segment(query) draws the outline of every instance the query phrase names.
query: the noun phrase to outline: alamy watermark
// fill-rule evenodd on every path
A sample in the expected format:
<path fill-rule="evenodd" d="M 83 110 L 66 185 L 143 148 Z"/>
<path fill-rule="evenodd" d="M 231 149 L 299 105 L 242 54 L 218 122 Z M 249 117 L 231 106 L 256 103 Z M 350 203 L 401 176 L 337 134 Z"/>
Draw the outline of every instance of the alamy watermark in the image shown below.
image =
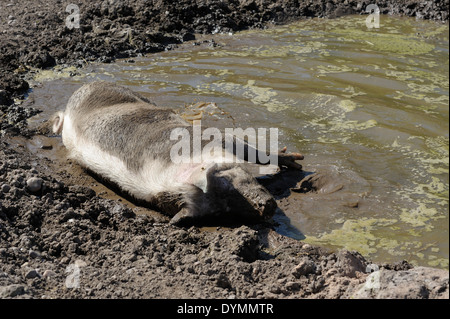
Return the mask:
<path fill-rule="evenodd" d="M 66 12 L 70 15 L 66 17 L 65 24 L 68 29 L 79 28 L 80 28 L 80 11 L 78 5 L 74 4 L 70 4 L 66 6 Z"/>
<path fill-rule="evenodd" d="M 375 4 L 371 4 L 366 7 L 365 13 L 369 13 L 369 16 L 367 17 L 365 22 L 368 29 L 376 28 L 380 28 L 380 11 L 379 7 Z"/>
<path fill-rule="evenodd" d="M 76 288 L 80 288 L 80 278 L 81 274 L 80 267 L 76 264 L 71 264 L 66 268 L 65 272 L 70 274 L 66 277 L 65 284 L 66 288 L 70 288 L 71 289 Z"/>
<path fill-rule="evenodd" d="M 77 259 L 74 263 L 71 264 L 66 267 L 65 272 L 68 273 L 67 278 L 66 276 L 65 284 L 66 288 L 72 289 L 76 289 L 80 288 L 81 272 L 82 268 L 87 266 L 86 262 L 82 261 L 84 260 Z"/>
<path fill-rule="evenodd" d="M 65 24 L 68 29 L 80 28 L 80 10 L 78 5 L 72 3 L 67 5 L 65 11 L 70 14 L 66 17 Z M 366 7 L 365 12 L 370 14 L 365 21 L 366 25 L 368 29 L 376 28 L 380 28 L 380 11 L 379 7 L 375 4 L 370 4 Z M 117 1 L 111 0 L 109 2 L 111 6 Z"/>
<path fill-rule="evenodd" d="M 185 128 L 176 128 L 171 131 L 170 140 L 177 141 L 170 149 L 170 156 L 172 163 L 178 164 L 183 163 L 197 164 L 210 162 L 231 163 L 240 163 L 247 161 L 262 164 L 278 165 L 278 128 L 246 128 L 245 130 L 241 128 L 225 128 L 223 134 L 218 128 L 210 127 L 202 130 L 201 121 L 193 121 L 192 131 Z M 210 141 L 206 144 L 201 142 L 203 141 Z"/>

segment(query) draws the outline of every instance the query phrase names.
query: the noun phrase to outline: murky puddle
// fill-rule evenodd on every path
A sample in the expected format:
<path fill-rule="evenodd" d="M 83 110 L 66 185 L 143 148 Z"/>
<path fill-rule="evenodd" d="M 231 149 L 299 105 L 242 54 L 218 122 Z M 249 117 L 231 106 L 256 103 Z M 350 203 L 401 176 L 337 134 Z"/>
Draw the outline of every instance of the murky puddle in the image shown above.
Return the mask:
<path fill-rule="evenodd" d="M 85 82 L 99 80 L 113 81 L 142 93 L 159 105 L 173 108 L 191 119 L 198 118 L 200 112 L 209 119 L 208 124 L 220 127 L 278 127 L 280 145 L 305 154 L 303 165 L 306 172 L 322 171 L 334 174 L 344 183 L 338 191 L 327 194 L 292 194 L 278 202 L 283 213 L 275 217 L 280 224 L 278 231 L 298 239 L 332 248 L 353 249 L 376 261 L 395 261 L 406 259 L 420 265 L 448 268 L 449 246 L 448 226 L 449 178 L 449 26 L 428 21 L 382 16 L 380 29 L 367 30 L 364 17 L 354 16 L 331 20 L 314 19 L 261 31 L 248 31 L 233 35 L 215 35 L 214 39 L 220 46 L 186 44 L 177 50 L 110 64 L 93 64 L 81 71 L 79 76 L 68 76 L 72 69 L 41 73 L 38 77 L 46 80 L 30 94 L 36 106 L 46 111 L 33 120 L 39 122 L 56 110 L 64 107 L 71 93 Z"/>

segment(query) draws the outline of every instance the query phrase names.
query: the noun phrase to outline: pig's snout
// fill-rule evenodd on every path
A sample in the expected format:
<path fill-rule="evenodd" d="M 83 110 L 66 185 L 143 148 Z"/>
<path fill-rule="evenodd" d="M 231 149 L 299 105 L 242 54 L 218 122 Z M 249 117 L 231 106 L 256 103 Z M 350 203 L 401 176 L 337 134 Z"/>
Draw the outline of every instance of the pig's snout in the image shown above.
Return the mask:
<path fill-rule="evenodd" d="M 277 207 L 276 201 L 270 193 L 262 186 L 258 184 L 253 184 L 246 186 L 250 189 L 246 193 L 245 188 L 241 194 L 246 201 L 254 209 L 249 211 L 245 214 L 251 215 L 250 216 L 255 215 L 254 217 L 266 220 L 272 217 Z"/>
<path fill-rule="evenodd" d="M 268 190 L 258 183 L 254 177 L 249 172 L 238 166 L 227 169 L 212 174 L 211 178 L 215 181 L 209 184 L 213 187 L 208 190 L 217 193 L 223 198 L 226 198 L 226 211 L 245 219 L 255 222 L 268 219 L 272 217 L 276 209 L 277 205 L 275 200 Z"/>
<path fill-rule="evenodd" d="M 261 189 L 257 196 L 253 200 L 253 207 L 257 210 L 259 214 L 263 219 L 267 219 L 272 217 L 277 207 L 277 204 L 275 200 L 271 194 L 265 189 Z"/>

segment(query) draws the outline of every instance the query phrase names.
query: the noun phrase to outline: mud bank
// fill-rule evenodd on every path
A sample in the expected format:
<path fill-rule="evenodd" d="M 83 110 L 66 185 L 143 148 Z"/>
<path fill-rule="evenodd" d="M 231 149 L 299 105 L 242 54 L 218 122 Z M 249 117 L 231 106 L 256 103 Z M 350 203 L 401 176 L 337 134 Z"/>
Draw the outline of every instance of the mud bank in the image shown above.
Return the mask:
<path fill-rule="evenodd" d="M 298 2 L 293 0 L 243 0 L 157 1 L 140 0 L 136 1 L 89 1 L 33 0 L 23 4 L 15 2 L 2 2 L 0 13 L 0 71 L 2 75 L 0 79 L 0 105 L 10 105 L 14 98 L 22 98 L 29 88 L 25 75 L 32 68 L 48 68 L 53 66 L 66 64 L 81 66 L 90 61 L 111 62 L 118 58 L 124 58 L 157 51 L 174 49 L 176 45 L 185 41 L 195 39 L 195 34 L 225 32 L 233 32 L 250 28 L 263 28 L 271 24 L 278 24 L 300 19 L 315 17 L 334 18 L 349 14 L 364 14 L 367 6 L 372 1 L 341 1 L 315 0 Z M 429 1 L 407 0 L 400 1 L 385 0 L 377 2 L 381 14 L 413 16 L 419 18 L 448 22 L 449 2 L 444 0 Z M 71 29 L 66 26 L 66 20 L 74 11 L 65 11 L 70 2 L 76 4 L 79 10 L 79 28 L 75 27 Z M 2 129 L 6 126 L 3 122 Z"/>
<path fill-rule="evenodd" d="M 342 250 L 335 253 L 279 235 L 266 225 L 240 226 L 229 228 L 180 228 L 168 225 L 167 221 L 143 214 L 138 215 L 121 202 L 101 198 L 89 187 L 68 184 L 72 177 L 62 172 L 53 173 L 54 163 L 47 159 L 36 157 L 2 141 L 0 153 L 0 298 L 448 298 L 448 271 L 421 267 L 414 268 L 406 262 L 395 264 L 372 264 L 358 253 Z"/>
<path fill-rule="evenodd" d="M 356 252 L 342 251 L 332 252 L 279 235 L 268 225 L 202 228 L 179 228 L 169 225 L 166 218 L 157 214 L 143 214 L 121 201 L 103 198 L 89 184 L 82 181 L 84 172 L 77 176 L 56 168 L 55 163 L 44 156 L 37 156 L 10 137 L 15 136 L 31 136 L 36 133 L 28 128 L 26 119 L 38 112 L 31 101 L 24 103 L 13 103 L 14 98 L 24 98 L 29 87 L 26 77 L 36 68 L 47 68 L 57 64 L 81 66 L 90 61 L 111 62 L 115 59 L 174 48 L 181 42 L 195 39 L 195 33 L 233 32 L 247 28 L 261 28 L 271 23 L 282 23 L 305 17 L 334 17 L 363 11 L 367 3 L 347 0 L 346 4 L 321 1 L 302 2 L 299 6 L 295 1 L 179 1 L 174 3 L 170 1 L 92 1 L 80 3 L 80 29 L 69 30 L 65 25 L 67 1 L 29 1 L 25 8 L 15 3 L 3 4 L 0 13 L 0 71 L 0 298 L 448 298 L 448 271 L 422 267 L 414 268 L 406 262 L 395 264 L 373 264 Z M 448 1 L 421 2 L 417 1 L 385 1 L 378 4 L 383 14 L 402 14 L 444 21 L 448 21 Z M 43 149 L 53 146 L 42 144 Z"/>

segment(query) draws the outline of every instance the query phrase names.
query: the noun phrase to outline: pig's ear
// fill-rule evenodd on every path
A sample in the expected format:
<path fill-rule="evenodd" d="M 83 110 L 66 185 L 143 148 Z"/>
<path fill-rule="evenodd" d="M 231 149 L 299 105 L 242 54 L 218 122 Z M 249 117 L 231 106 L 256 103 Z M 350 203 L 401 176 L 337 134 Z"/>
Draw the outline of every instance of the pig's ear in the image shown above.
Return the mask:
<path fill-rule="evenodd" d="M 52 129 L 54 134 L 61 134 L 63 126 L 64 119 L 64 115 L 63 112 L 57 112 L 52 118 L 51 120 L 52 124 Z"/>

